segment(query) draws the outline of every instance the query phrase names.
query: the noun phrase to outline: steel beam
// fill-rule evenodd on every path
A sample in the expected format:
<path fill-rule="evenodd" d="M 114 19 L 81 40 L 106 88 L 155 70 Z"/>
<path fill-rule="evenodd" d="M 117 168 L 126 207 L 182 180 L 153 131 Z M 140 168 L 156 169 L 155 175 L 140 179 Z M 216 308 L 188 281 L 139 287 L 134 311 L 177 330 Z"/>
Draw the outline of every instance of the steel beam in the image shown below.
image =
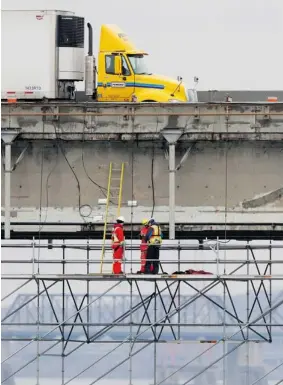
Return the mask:
<path fill-rule="evenodd" d="M 34 242 L 24 243 L 19 239 L 18 242 L 8 243 L 4 243 L 0 246 L 3 248 L 18 248 L 22 249 L 26 248 L 43 249 L 48 249 L 50 245 L 41 243 L 36 240 Z M 162 244 L 161 249 L 164 250 L 175 250 L 192 251 L 199 250 L 199 246 L 195 244 L 182 243 L 180 240 L 178 244 Z M 86 244 L 82 242 L 67 244 L 60 242 L 52 244 L 52 249 L 60 249 L 87 250 Z M 247 245 L 239 244 L 232 245 L 227 242 L 218 244 L 218 250 L 246 250 L 251 247 L 248 243 Z M 201 250 L 211 250 L 211 246 L 216 245 L 217 240 L 208 240 L 203 242 Z M 271 245 L 266 243 L 264 244 L 253 244 L 252 247 L 253 250 L 269 250 Z M 90 245 L 88 250 L 101 250 L 102 243 Z M 126 250 L 140 250 L 140 245 L 129 244 Z M 283 263 L 279 261 L 257 260 L 257 264 L 264 263 Z M 283 243 L 281 244 L 272 244 L 271 249 L 283 249 Z M 51 258 L 40 262 L 47 263 L 56 263 Z M 223 262 L 229 263 L 230 259 L 218 259 L 218 263 Z M 243 261 L 253 264 L 256 262 L 252 260 L 243 259 Z M 87 262 L 87 259 L 79 259 L 76 261 Z M 105 250 L 111 250 L 111 246 L 107 245 Z M 232 263 L 236 263 L 240 261 L 239 259 L 235 259 Z M 64 259 L 56 259 L 56 261 L 60 261 L 60 264 Z M 12 260 L 6 260 L 14 264 L 14 259 Z M 77 259 L 68 259 L 68 261 L 74 261 Z M 94 258 L 88 262 L 94 263 Z M 33 259 L 36 263 L 40 260 L 37 259 Z M 202 259 L 203 263 L 209 263 Z M 190 260 L 184 261 L 182 262 L 190 262 Z M 167 262 L 171 260 L 166 258 Z M 16 261 L 24 260 L 22 258 Z M 191 262 L 196 261 L 193 258 Z M 175 258 L 172 262 L 176 262 Z M 215 263 L 215 259 L 213 263 Z"/>
<path fill-rule="evenodd" d="M 272 223 L 227 223 L 226 226 L 223 222 L 219 223 L 176 223 L 175 230 L 175 236 L 180 239 L 209 239 L 224 238 L 236 240 L 246 240 L 250 239 L 259 240 L 283 240 L 283 227 L 282 222 Z M 23 239 L 31 239 L 38 237 L 39 229 L 41 229 L 40 236 L 41 239 L 85 239 L 90 236 L 93 239 L 101 240 L 103 236 L 103 224 L 90 223 L 86 224 L 74 222 L 75 223 L 60 223 L 48 222 L 43 225 L 36 222 L 13 222 L 11 224 L 11 238 L 18 240 Z M 134 223 L 131 225 L 125 225 L 125 232 L 126 238 L 133 238 L 137 239 L 140 231 L 140 223 Z M 166 238 L 169 233 L 169 223 L 165 223 L 159 221 Z M 279 218 L 282 214 L 279 212 L 275 215 Z"/>
<path fill-rule="evenodd" d="M 201 274 L 195 275 L 185 274 L 157 275 L 143 274 L 145 275 L 129 274 L 120 275 L 106 274 L 35 274 L 2 274 L 1 279 L 4 280 L 24 280 L 33 279 L 55 281 L 71 280 L 76 281 L 102 281 L 100 282 L 109 281 L 117 282 L 128 281 L 179 281 L 226 281 L 240 281 L 244 282 L 248 281 L 279 280 L 283 280 L 283 274 L 265 275 L 247 275 L 243 274 L 239 275 L 217 275 L 213 274 L 205 275 Z"/>

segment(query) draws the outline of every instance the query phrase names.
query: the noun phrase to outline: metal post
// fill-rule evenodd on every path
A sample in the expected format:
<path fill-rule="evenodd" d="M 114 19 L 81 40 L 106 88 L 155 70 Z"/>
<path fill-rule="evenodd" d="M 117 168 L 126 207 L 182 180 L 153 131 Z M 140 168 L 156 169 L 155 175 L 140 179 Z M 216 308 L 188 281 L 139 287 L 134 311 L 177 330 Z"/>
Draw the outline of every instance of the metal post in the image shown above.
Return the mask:
<path fill-rule="evenodd" d="M 130 305 L 131 309 L 130 316 L 130 338 L 131 342 L 134 340 L 133 335 L 133 310 L 132 312 L 133 306 L 133 282 L 129 282 L 130 286 Z M 129 385 L 133 385 L 132 379 L 133 377 L 133 373 L 132 356 L 132 352 L 134 345 L 134 343 L 130 343 L 129 357 Z M 125 268 L 124 271 L 125 273 Z"/>
<path fill-rule="evenodd" d="M 181 271 L 181 243 L 179 239 L 178 244 L 178 271 Z M 181 340 L 181 330 L 180 326 L 181 320 L 181 312 L 178 312 L 178 340 Z M 178 307 L 182 306 L 181 305 L 181 285 L 179 285 L 178 290 Z"/>
<path fill-rule="evenodd" d="M 11 196 L 10 192 L 11 188 L 11 142 L 7 143 L 5 143 L 5 239 L 10 239 L 10 221 L 11 201 L 10 203 Z"/>
<path fill-rule="evenodd" d="M 125 275 L 126 271 L 126 246 L 124 242 L 123 247 L 123 272 Z"/>
<path fill-rule="evenodd" d="M 249 361 L 250 355 L 250 345 L 247 341 L 246 346 L 246 351 L 247 355 L 246 364 L 247 371 L 246 380 L 246 385 L 248 385 L 250 382 L 250 359 Z M 246 323 L 250 322 L 249 321 L 250 315 L 249 317 L 250 311 L 250 282 L 248 279 L 247 284 L 247 308 L 246 319 Z M 247 241 L 247 275 L 251 274 L 250 273 L 250 260 L 249 245 L 249 241 Z M 246 339 L 249 341 L 249 328 L 247 328 Z"/>
<path fill-rule="evenodd" d="M 34 267 L 35 259 L 35 237 L 33 237 L 32 248 L 32 274 L 34 277 L 35 273 L 35 269 Z"/>
<path fill-rule="evenodd" d="M 162 133 L 169 145 L 169 239 L 174 241 L 175 237 L 175 175 L 176 171 L 175 160 L 175 147 L 176 143 L 182 134 L 183 132 L 178 129 L 165 129 Z"/>
<path fill-rule="evenodd" d="M 156 337 L 154 337 L 155 341 L 154 342 L 154 347 L 153 345 L 154 351 L 153 376 L 153 385 L 157 385 L 157 346 L 158 338 L 156 341 Z M 157 284 L 155 280 L 154 287 L 154 325 L 155 323 L 154 330 L 154 336 L 158 335 L 157 334 L 157 329 L 156 325 L 157 321 Z"/>
<path fill-rule="evenodd" d="M 87 322 L 89 325 L 90 321 L 90 311 L 89 307 L 90 291 L 90 283 L 88 279 L 87 281 L 87 317 Z M 90 273 L 90 266 L 89 262 L 90 256 L 90 244 L 89 239 L 88 237 L 87 244 L 87 275 L 91 274 Z M 87 334 L 89 340 L 90 331 L 89 326 L 87 326 Z"/>
<path fill-rule="evenodd" d="M 14 130 L 6 130 L 1 132 L 1 137 L 5 145 L 5 220 L 4 235 L 5 239 L 10 239 L 10 222 L 11 202 L 11 174 L 12 170 L 11 163 L 11 146 L 13 141 L 16 137 L 18 135 L 18 131 Z"/>
<path fill-rule="evenodd" d="M 175 166 L 175 143 L 171 143 L 170 145 L 169 143 L 169 239 L 174 240 L 175 238 L 175 171 L 176 173 Z"/>
<path fill-rule="evenodd" d="M 63 323 L 62 328 L 63 335 L 61 349 L 61 384 L 64 385 L 65 381 L 65 326 Z M 63 280 L 62 283 L 62 322 L 64 322 L 65 316 L 65 305 L 66 307 L 65 300 L 65 280 Z M 65 240 L 63 240 L 62 251 L 62 273 L 64 276 L 65 272 L 65 268 L 66 262 L 65 257 L 66 249 Z"/>

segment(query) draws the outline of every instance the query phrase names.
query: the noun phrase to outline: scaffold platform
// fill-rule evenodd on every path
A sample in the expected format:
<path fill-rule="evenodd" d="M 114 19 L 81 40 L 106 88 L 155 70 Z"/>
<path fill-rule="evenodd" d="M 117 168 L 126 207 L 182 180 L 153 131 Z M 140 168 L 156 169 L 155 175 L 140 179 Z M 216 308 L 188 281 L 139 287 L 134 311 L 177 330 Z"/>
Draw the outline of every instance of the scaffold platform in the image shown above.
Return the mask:
<path fill-rule="evenodd" d="M 144 274 L 122 274 L 118 275 L 110 274 L 103 274 L 96 273 L 92 274 L 26 274 L 2 274 L 2 280 L 29 280 L 34 279 L 38 280 L 55 281 L 71 280 L 72 281 L 112 281 L 116 282 L 123 281 L 191 281 L 247 281 L 255 280 L 257 281 L 270 280 L 283 280 L 283 274 L 273 275 L 218 275 L 210 274 L 212 275 L 204 274 L 193 275 L 187 274 L 160 274 L 156 275 Z"/>

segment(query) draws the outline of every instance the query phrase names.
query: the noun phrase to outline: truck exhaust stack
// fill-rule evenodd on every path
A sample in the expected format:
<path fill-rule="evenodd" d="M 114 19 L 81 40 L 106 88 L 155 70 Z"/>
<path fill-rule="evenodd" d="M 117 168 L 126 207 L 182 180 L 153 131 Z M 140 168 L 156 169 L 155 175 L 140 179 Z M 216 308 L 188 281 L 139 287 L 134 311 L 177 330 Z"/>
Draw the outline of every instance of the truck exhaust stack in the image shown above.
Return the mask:
<path fill-rule="evenodd" d="M 93 56 L 93 32 L 92 27 L 90 23 L 87 23 L 88 31 L 88 56 L 86 56 L 85 61 L 85 94 L 88 96 L 93 96 L 96 87 L 95 86 L 95 59 Z"/>

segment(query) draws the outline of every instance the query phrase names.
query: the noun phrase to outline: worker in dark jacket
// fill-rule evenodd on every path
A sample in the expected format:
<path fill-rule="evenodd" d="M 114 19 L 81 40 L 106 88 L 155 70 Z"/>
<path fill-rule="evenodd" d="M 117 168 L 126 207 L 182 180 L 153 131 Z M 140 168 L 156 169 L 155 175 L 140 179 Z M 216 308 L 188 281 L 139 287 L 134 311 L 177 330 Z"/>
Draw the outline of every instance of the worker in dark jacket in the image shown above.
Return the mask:
<path fill-rule="evenodd" d="M 142 225 L 143 225 L 140 232 L 140 236 L 141 242 L 140 246 L 141 256 L 141 269 L 136 273 L 139 274 L 144 274 L 145 270 L 146 260 L 148 245 L 148 243 L 145 238 L 146 238 L 146 235 L 149 229 L 149 220 L 147 219 L 143 219 L 142 221 Z M 151 274 L 153 270 L 153 266 L 151 263 L 150 268 L 150 269 Z"/>
<path fill-rule="evenodd" d="M 148 246 L 146 258 L 145 270 L 145 274 L 158 274 L 159 270 L 159 255 L 160 247 L 162 242 L 163 234 L 162 234 L 160 226 L 156 223 L 154 219 L 150 219 L 147 233 L 145 237 L 145 241 L 146 241 Z M 153 268 L 152 272 L 151 270 L 151 265 Z"/>

